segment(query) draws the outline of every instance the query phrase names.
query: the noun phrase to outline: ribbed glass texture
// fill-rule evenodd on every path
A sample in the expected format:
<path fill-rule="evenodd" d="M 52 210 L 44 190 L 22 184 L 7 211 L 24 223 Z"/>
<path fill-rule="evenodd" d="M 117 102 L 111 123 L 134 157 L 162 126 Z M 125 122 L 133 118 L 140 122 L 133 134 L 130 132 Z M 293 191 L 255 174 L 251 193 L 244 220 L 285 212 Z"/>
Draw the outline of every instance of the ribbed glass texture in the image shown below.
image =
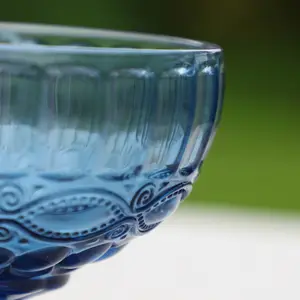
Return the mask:
<path fill-rule="evenodd" d="M 87 263 L 104 259 L 113 255 L 123 248 L 132 238 L 152 230 L 174 211 L 190 191 L 214 136 L 220 117 L 223 94 L 223 64 L 222 51 L 216 46 L 206 43 L 170 38 L 92 30 L 8 24 L 0 24 L 0 273 L 0 294 L 6 295 L 32 293 L 36 290 L 50 289 L 66 280 L 67 274 Z M 29 281 L 32 287 L 27 289 Z"/>

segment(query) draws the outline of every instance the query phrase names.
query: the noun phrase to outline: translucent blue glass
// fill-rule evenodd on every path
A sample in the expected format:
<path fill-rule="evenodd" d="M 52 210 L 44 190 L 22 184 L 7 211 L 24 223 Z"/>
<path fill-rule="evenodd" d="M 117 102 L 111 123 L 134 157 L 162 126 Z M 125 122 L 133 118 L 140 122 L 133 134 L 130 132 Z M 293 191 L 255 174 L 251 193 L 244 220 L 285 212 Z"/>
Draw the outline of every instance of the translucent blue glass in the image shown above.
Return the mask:
<path fill-rule="evenodd" d="M 104 260 L 116 254 L 127 245 L 129 241 L 154 229 L 167 217 L 173 213 L 190 192 L 215 133 L 219 121 L 223 95 L 223 61 L 221 48 L 212 44 L 167 37 L 63 27 L 10 24 L 0 24 L 0 298 L 19 299 L 65 285 L 70 273 L 88 263 Z"/>

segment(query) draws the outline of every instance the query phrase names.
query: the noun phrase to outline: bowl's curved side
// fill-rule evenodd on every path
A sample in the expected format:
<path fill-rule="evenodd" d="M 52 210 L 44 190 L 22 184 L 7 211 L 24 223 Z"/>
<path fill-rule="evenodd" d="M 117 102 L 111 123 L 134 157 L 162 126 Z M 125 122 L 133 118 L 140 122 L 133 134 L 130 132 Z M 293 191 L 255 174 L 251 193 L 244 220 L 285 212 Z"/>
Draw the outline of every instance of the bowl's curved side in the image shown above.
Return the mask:
<path fill-rule="evenodd" d="M 219 120 L 222 102 L 223 64 L 221 53 L 184 53 L 157 55 L 122 55 L 110 54 L 104 55 L 33 52 L 29 48 L 23 52 L 0 50 L 0 286 L 1 291 L 15 286 L 20 292 L 28 280 L 59 278 L 91 262 L 103 260 L 116 254 L 133 238 L 144 234 L 155 228 L 172 213 L 190 192 L 212 140 Z"/>

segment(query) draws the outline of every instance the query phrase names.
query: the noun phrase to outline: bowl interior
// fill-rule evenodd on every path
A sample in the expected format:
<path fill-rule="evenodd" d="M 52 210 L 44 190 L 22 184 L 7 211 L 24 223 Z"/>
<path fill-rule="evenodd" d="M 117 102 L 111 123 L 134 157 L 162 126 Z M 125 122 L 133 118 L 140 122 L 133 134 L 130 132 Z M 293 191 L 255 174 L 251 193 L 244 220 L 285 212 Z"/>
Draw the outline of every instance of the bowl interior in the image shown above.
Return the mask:
<path fill-rule="evenodd" d="M 61 26 L 6 23 L 0 23 L 0 44 L 27 45 L 68 46 L 75 46 L 99 48 L 147 49 L 166 50 L 198 50 L 202 51 L 209 50 L 218 50 L 219 47 L 210 43 L 190 40 L 174 37 L 126 32 L 82 28 Z"/>

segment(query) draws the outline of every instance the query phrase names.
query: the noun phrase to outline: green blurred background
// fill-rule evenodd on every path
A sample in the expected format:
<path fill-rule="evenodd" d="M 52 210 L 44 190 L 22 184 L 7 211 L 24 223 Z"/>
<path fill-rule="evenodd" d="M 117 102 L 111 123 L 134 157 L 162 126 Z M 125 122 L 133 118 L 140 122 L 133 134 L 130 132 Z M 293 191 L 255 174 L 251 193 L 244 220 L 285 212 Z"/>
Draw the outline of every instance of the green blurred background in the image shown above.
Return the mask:
<path fill-rule="evenodd" d="M 201 203 L 236 206 L 256 207 L 300 212 L 300 140 L 299 136 L 300 122 L 300 101 L 299 97 L 300 81 L 300 23 L 296 1 L 288 0 L 283 1 L 259 0 L 218 0 L 210 1 L 196 0 L 174 1 L 164 0 L 112 0 L 108 1 L 94 0 L 11 0 L 1 4 L 0 21 L 36 22 L 41 23 L 76 25 L 166 34 L 210 41 L 220 44 L 225 50 L 227 85 L 223 116 L 220 128 L 211 151 L 202 170 L 202 174 L 190 198 L 186 203 Z"/>

